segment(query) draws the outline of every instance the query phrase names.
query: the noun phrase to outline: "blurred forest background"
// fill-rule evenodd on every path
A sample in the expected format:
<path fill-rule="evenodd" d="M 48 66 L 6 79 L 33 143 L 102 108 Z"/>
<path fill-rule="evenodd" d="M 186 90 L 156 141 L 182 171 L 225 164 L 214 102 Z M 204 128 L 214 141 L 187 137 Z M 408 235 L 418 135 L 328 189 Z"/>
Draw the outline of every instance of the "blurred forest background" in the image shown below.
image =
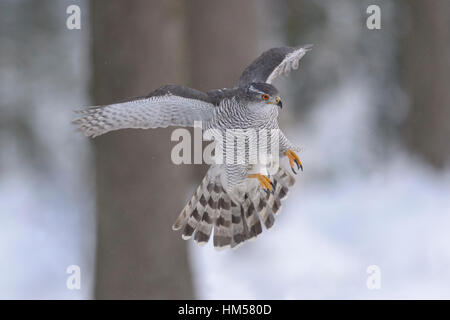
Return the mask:
<path fill-rule="evenodd" d="M 0 298 L 80 299 L 243 298 L 289 299 L 310 298 L 450 298 L 450 197 L 450 2 L 445 0 L 428 1 L 284 0 L 213 1 L 75 0 L 0 0 L 0 217 Z M 233 86 L 243 69 L 264 50 L 277 46 L 314 43 L 315 47 L 302 59 L 299 70 L 276 82 L 285 102 L 279 121 L 293 142 L 304 148 L 300 156 L 305 166 L 273 229 L 236 251 L 217 252 L 209 245 L 203 248 L 181 240 L 180 235 L 171 231 L 171 225 L 205 172 L 205 166 L 175 166 L 170 160 L 170 130 L 121 130 L 89 141 L 70 126 L 74 111 L 88 105 L 107 104 L 148 93 L 165 83 L 180 83 L 202 90 Z M 366 27 L 367 7 L 373 3 L 381 7 L 381 30 L 370 30 Z M 368 291 L 366 268 L 372 264 L 381 267 L 382 289 Z M 74 4 L 81 8 L 81 30 L 69 30 L 66 26 L 67 6 Z M 68 265 L 80 265 L 82 283 L 80 291 L 66 288 Z"/>

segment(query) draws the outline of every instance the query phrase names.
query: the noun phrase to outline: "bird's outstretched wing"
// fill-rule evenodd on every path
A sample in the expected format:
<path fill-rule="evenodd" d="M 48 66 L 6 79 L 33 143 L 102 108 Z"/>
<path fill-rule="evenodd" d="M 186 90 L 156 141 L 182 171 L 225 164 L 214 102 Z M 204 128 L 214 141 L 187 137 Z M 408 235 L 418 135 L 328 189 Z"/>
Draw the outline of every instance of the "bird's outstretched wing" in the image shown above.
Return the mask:
<path fill-rule="evenodd" d="M 275 78 L 282 74 L 286 75 L 293 69 L 298 69 L 299 61 L 312 47 L 312 45 L 304 45 L 306 46 L 294 47 L 285 47 L 273 48 L 264 52 L 245 69 L 240 78 L 238 84 L 239 87 L 243 87 L 254 82 L 259 82 L 272 83 Z"/>
<path fill-rule="evenodd" d="M 204 93 L 187 87 L 175 85 L 167 85 L 156 90 L 147 96 L 134 99 L 125 102 L 108 105 L 92 107 L 84 110 L 78 111 L 82 116 L 73 121 L 86 136 L 94 137 L 113 130 L 128 128 L 140 128 L 145 129 L 172 126 L 193 126 L 194 121 L 207 121 L 212 117 L 214 106 L 210 101 L 210 97 Z"/>

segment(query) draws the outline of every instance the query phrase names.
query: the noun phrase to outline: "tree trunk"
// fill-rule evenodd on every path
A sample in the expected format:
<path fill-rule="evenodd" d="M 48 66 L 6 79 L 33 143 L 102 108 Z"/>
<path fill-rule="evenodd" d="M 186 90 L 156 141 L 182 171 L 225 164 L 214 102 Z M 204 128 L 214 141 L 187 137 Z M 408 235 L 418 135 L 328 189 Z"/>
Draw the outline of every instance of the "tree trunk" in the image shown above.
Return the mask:
<path fill-rule="evenodd" d="M 200 90 L 208 90 L 226 87 L 233 87 L 237 82 L 242 72 L 258 55 L 257 47 L 259 38 L 257 19 L 257 7 L 254 0 L 243 1 L 237 0 L 220 1 L 200 0 L 189 0 L 187 8 L 187 16 L 188 32 L 187 37 L 189 45 L 189 66 L 191 70 L 190 79 L 191 85 Z"/>
<path fill-rule="evenodd" d="M 202 0 L 189 0 L 186 9 L 187 13 L 187 27 L 188 51 L 189 85 L 199 90 L 207 91 L 213 89 L 235 86 L 242 72 L 258 55 L 258 45 L 260 33 L 258 32 L 257 7 L 254 0 L 243 1 L 239 0 L 218 1 Z M 203 177 L 207 170 L 207 165 L 201 165 L 192 170 L 193 176 L 198 182 Z"/>
<path fill-rule="evenodd" d="M 450 47 L 449 43 L 450 35 L 450 1 L 405 1 L 404 5 L 409 16 L 409 28 L 401 55 L 403 65 L 401 71 L 402 80 L 410 100 L 410 110 L 405 124 L 404 131 L 408 144 L 412 150 L 422 155 L 435 166 L 442 167 L 450 158 L 450 60 Z"/>
<path fill-rule="evenodd" d="M 124 130 L 109 133 L 94 140 L 96 158 L 98 221 L 98 236 L 95 299 L 193 299 L 193 289 L 189 268 L 186 245 L 179 235 L 172 233 L 171 225 L 183 207 L 188 183 L 189 167 L 175 166 L 170 159 L 171 150 L 170 129 L 152 130 Z M 94 104 L 107 104 L 148 93 L 165 83 L 182 83 L 185 71 L 183 39 L 183 3 L 175 0 L 155 1 L 127 1 L 117 0 L 102 1 L 96 0 L 92 1 L 91 14 L 93 33 L 93 70 L 92 90 Z"/>
<path fill-rule="evenodd" d="M 195 176 L 195 184 L 200 183 L 200 176 L 206 168 L 194 170 L 192 166 L 174 166 L 170 159 L 171 148 L 170 135 L 171 129 L 146 130 L 124 130 L 96 138 L 95 143 L 97 173 L 98 227 L 96 298 L 172 298 L 187 299 L 193 296 L 185 243 L 178 234 L 174 234 L 169 228 L 185 204 L 191 184 L 191 178 Z M 97 1 L 92 1 L 92 25 L 94 32 L 94 59 L 93 96 L 96 104 L 108 104 L 128 97 L 143 95 L 164 84 L 173 83 L 187 84 L 201 90 L 234 86 L 244 68 L 256 57 L 258 37 L 256 15 L 254 1 L 240 1 L 214 2 L 202 0 L 182 1 Z"/>

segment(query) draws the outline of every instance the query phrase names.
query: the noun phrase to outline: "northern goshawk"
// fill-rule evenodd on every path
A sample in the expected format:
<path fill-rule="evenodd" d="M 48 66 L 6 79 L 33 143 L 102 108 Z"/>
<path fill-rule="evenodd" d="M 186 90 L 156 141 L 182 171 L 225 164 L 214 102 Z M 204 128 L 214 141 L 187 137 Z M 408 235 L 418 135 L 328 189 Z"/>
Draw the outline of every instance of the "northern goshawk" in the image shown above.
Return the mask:
<path fill-rule="evenodd" d="M 227 130 L 239 132 L 254 129 L 259 134 L 265 130 L 269 132 L 267 151 L 270 163 L 275 158 L 287 156 L 293 172 L 296 173 L 295 168 L 303 170 L 301 162 L 295 152 L 297 148 L 290 142 L 279 129 L 277 120 L 278 110 L 282 108 L 282 103 L 276 88 L 271 84 L 276 77 L 298 68 L 299 61 L 312 46 L 308 45 L 300 47 L 287 47 L 273 48 L 265 52 L 245 69 L 235 87 L 204 92 L 178 85 L 166 85 L 156 90 L 147 96 L 120 103 L 93 107 L 80 111 L 81 117 L 73 121 L 86 136 L 95 137 L 113 130 L 128 128 L 153 128 L 173 126 L 193 126 L 195 121 L 201 121 L 204 130 L 211 130 L 225 134 Z M 214 228 L 213 244 L 215 248 L 234 247 L 259 235 L 262 231 L 261 220 L 267 229 L 272 227 L 276 214 L 280 213 L 281 203 L 296 180 L 281 166 L 277 166 L 276 170 L 269 173 L 260 171 L 261 163 L 250 163 L 248 159 L 249 152 L 258 147 L 258 138 L 255 143 L 246 136 L 243 150 L 234 150 L 245 154 L 243 163 L 238 163 L 234 160 L 212 164 L 202 182 L 173 225 L 174 230 L 182 229 L 182 239 L 188 239 L 193 235 L 196 242 L 200 244 L 207 243 Z M 278 146 L 276 154 L 270 152 L 274 143 Z M 225 155 L 227 148 L 222 146 L 221 153 Z M 227 137 L 223 143 L 230 143 Z"/>

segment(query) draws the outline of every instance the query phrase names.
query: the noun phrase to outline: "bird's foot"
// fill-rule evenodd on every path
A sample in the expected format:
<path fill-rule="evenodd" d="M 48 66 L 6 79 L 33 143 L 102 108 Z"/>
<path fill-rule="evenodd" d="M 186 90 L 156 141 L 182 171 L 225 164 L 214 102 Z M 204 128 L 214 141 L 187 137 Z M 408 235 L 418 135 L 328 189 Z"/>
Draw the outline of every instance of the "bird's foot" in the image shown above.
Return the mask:
<path fill-rule="evenodd" d="M 294 174 L 298 174 L 297 173 L 294 168 L 296 164 L 297 167 L 297 170 L 300 169 L 303 171 L 303 167 L 301 162 L 299 158 L 295 152 L 291 149 L 289 149 L 283 154 L 285 155 L 289 158 L 289 162 L 292 170 Z"/>
<path fill-rule="evenodd" d="M 274 189 L 274 185 L 268 177 L 262 174 L 251 174 L 247 176 L 249 177 L 247 178 L 255 178 L 259 181 L 262 188 L 268 193 L 273 193 L 275 188 Z"/>

